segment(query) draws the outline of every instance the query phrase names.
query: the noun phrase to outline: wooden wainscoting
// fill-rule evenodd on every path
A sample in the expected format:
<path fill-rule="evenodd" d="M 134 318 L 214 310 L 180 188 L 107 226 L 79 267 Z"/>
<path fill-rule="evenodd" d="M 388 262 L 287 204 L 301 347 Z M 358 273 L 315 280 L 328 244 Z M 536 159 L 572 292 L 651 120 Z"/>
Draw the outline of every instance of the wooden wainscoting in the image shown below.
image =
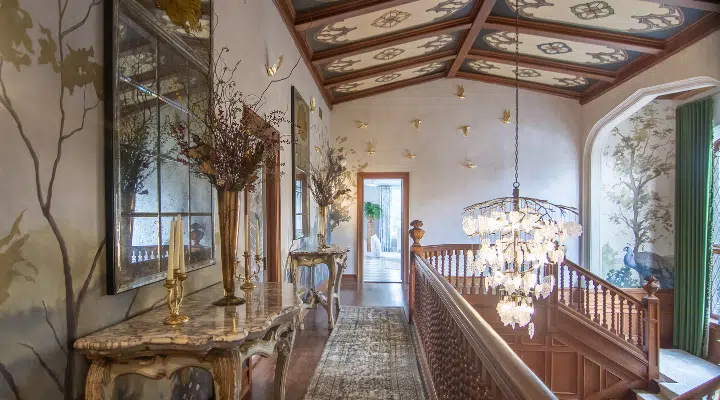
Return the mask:
<path fill-rule="evenodd" d="M 567 317 L 559 314 L 557 306 L 550 304 L 553 298 L 536 303 L 536 308 L 533 320 L 535 324 L 535 336 L 530 338 L 526 327 L 514 329 L 503 325 L 496 311 L 497 297 L 492 295 L 462 295 L 466 299 L 534 372 L 556 395 L 560 399 L 594 400 L 623 398 L 632 388 L 645 388 L 645 381 L 639 374 L 640 369 L 631 367 L 627 368 L 623 365 L 628 363 L 628 358 L 621 359 L 620 354 L 628 352 L 623 348 L 609 343 L 608 347 L 616 347 L 615 352 L 606 352 L 580 339 L 576 336 L 594 335 L 585 331 L 575 336 L 567 334 L 567 329 L 558 329 L 558 324 L 568 325 Z M 595 343 L 605 339 L 596 334 Z"/>

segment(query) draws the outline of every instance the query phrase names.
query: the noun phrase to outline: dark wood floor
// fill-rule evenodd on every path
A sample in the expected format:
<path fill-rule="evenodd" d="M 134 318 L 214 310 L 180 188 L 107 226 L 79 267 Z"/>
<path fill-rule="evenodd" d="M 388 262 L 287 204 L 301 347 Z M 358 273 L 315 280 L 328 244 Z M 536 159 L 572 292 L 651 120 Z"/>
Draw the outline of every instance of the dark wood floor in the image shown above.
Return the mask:
<path fill-rule="evenodd" d="M 324 308 L 320 307 L 308 311 L 305 317 L 305 330 L 298 332 L 289 368 L 286 393 L 286 400 L 292 400 L 303 399 L 315 369 L 321 357 L 326 342 L 330 334 L 327 325 L 327 315 Z M 404 307 L 408 313 L 408 286 L 397 283 L 368 283 L 354 284 L 342 283 L 340 293 L 341 305 L 368 306 Z M 252 390 L 248 398 L 252 400 L 261 400 L 272 399 L 273 393 L 273 381 L 275 370 L 275 358 L 262 359 L 258 362 L 253 370 Z"/>

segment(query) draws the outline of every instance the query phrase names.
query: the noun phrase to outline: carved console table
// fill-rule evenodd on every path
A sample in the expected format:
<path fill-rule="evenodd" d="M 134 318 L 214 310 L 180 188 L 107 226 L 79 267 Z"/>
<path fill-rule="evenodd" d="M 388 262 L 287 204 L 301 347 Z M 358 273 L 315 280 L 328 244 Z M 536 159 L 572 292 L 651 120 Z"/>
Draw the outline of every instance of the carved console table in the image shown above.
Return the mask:
<path fill-rule="evenodd" d="M 165 307 L 155 309 L 75 341 L 75 348 L 92 362 L 86 381 L 86 400 L 111 399 L 114 379 L 121 374 L 136 373 L 152 379 L 168 378 L 177 370 L 184 367 L 194 367 L 206 369 L 213 377 L 216 398 L 223 400 L 239 400 L 242 392 L 242 363 L 253 355 L 271 356 L 274 352 L 278 354 L 275 378 L 275 399 L 285 399 L 285 377 L 294 342 L 295 329 L 303 306 L 295 285 L 287 283 L 264 283 L 259 285 L 247 298 L 247 304 L 236 307 L 216 307 L 210 303 L 223 295 L 223 287 L 219 284 L 186 297 L 182 307 L 182 313 L 190 317 L 189 323 L 177 326 L 168 326 L 161 323 L 168 313 Z"/>
<path fill-rule="evenodd" d="M 298 281 L 299 267 L 306 266 L 313 269 L 317 266 L 323 264 L 327 265 L 329 271 L 329 275 L 327 293 L 325 299 L 314 289 L 314 272 L 313 275 L 313 287 L 309 288 L 309 292 L 315 300 L 327 310 L 329 329 L 333 329 L 337 318 L 334 308 L 335 305 L 339 314 L 340 308 L 340 302 L 338 290 L 343 273 L 346 266 L 349 249 L 331 245 L 329 248 L 321 249 L 314 247 L 301 248 L 290 253 L 292 271 L 292 282 L 297 283 Z M 304 312 L 300 312 L 300 330 L 304 329 L 303 316 Z"/>

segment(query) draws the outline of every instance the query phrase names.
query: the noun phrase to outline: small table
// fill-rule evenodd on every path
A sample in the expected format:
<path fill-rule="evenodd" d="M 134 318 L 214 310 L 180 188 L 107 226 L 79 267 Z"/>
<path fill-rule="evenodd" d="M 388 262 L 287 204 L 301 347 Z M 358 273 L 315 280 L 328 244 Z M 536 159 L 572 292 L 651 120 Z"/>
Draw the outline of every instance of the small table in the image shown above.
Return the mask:
<path fill-rule="evenodd" d="M 250 357 L 256 354 L 267 357 L 274 353 L 278 354 L 275 378 L 275 399 L 284 399 L 287 368 L 294 344 L 295 330 L 303 304 L 295 285 L 287 283 L 266 283 L 258 285 L 252 293 L 246 296 L 246 304 L 235 307 L 215 307 L 211 302 L 224 295 L 222 285 L 215 285 L 191 295 L 185 299 L 181 308 L 181 313 L 191 318 L 185 325 L 167 326 L 162 322 L 168 314 L 167 307 L 159 307 L 135 317 L 77 340 L 73 346 L 92 362 L 86 380 L 86 400 L 111 399 L 114 379 L 122 374 L 135 373 L 153 379 L 168 377 L 182 367 L 196 367 L 205 369 L 211 373 L 217 398 L 221 400 L 239 400 L 242 392 L 242 364 Z"/>
<path fill-rule="evenodd" d="M 328 318 L 328 325 L 329 329 L 333 329 L 338 315 L 334 311 L 334 305 L 340 312 L 340 301 L 338 293 L 338 289 L 347 261 L 347 256 L 350 249 L 332 245 L 328 248 L 320 249 L 316 246 L 303 248 L 290 252 L 292 282 L 297 283 L 298 281 L 299 267 L 306 266 L 312 269 L 319 265 L 324 264 L 328 266 L 329 274 L 328 284 L 326 300 L 314 289 L 314 270 L 313 273 L 313 287 L 309 288 L 308 293 L 327 310 Z M 304 330 L 303 311 L 300 314 L 300 329 Z"/>

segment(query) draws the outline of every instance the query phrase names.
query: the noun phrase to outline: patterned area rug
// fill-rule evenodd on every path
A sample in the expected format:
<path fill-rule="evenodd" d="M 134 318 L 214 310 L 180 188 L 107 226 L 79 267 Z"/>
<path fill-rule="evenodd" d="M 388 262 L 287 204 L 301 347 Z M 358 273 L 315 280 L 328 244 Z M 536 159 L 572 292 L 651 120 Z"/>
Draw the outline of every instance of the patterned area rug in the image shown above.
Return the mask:
<path fill-rule="evenodd" d="M 325 400 L 334 399 L 345 400 L 376 399 L 421 400 L 426 398 L 418 369 L 416 355 L 410 328 L 405 318 L 404 308 L 362 307 L 352 307 L 344 306 L 339 316 L 339 320 L 330 336 L 305 396 L 305 400 Z"/>

